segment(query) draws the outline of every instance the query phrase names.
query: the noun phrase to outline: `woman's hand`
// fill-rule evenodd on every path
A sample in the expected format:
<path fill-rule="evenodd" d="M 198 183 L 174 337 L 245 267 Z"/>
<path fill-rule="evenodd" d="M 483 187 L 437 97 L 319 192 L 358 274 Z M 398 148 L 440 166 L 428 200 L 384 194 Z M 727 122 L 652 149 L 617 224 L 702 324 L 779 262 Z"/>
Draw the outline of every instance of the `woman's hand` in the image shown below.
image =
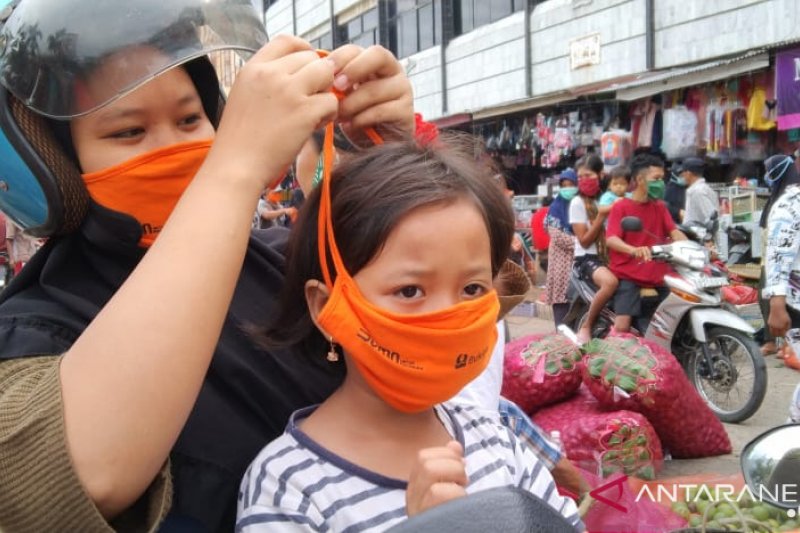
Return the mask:
<path fill-rule="evenodd" d="M 417 462 L 411 472 L 406 493 L 406 505 L 408 517 L 412 516 L 443 503 L 466 495 L 466 487 L 468 483 L 462 446 L 457 441 L 451 441 L 446 446 L 424 449 L 419 452 Z"/>
<path fill-rule="evenodd" d="M 370 126 L 391 125 L 413 136 L 415 125 L 412 88 L 403 68 L 391 52 L 380 46 L 372 46 L 366 49 L 350 44 L 341 47 L 330 53 L 329 58 L 335 62 L 337 69 L 333 86 L 347 95 L 339 104 L 338 119 L 349 138 L 360 144 L 369 144 L 362 132 L 364 128 Z"/>
<path fill-rule="evenodd" d="M 771 334 L 776 338 L 783 337 L 791 327 L 791 320 L 786 308 L 786 301 L 784 296 L 774 296 L 770 298 L 770 308 L 768 320 L 768 326 Z"/>
<path fill-rule="evenodd" d="M 233 176 L 249 179 L 254 175 L 260 188 L 270 184 L 275 178 L 284 174 L 304 143 L 315 129 L 336 117 L 339 103 L 330 90 L 334 80 L 335 65 L 333 60 L 319 57 L 307 42 L 299 38 L 281 35 L 266 45 L 251 58 L 238 74 L 227 103 L 209 159 L 219 155 L 227 174 L 242 169 Z"/>

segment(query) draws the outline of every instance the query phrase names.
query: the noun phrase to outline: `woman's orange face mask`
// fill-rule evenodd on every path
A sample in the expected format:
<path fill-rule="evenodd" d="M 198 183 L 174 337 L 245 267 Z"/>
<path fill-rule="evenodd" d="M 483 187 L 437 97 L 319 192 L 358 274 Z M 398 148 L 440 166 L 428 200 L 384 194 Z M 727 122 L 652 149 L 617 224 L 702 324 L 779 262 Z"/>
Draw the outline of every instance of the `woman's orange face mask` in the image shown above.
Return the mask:
<path fill-rule="evenodd" d="M 366 299 L 359 286 L 345 268 L 336 245 L 330 214 L 330 161 L 326 161 L 319 218 L 319 246 L 321 259 L 329 246 L 336 274 L 335 283 L 331 281 L 327 263 L 322 264 L 323 272 L 330 295 L 316 319 L 317 325 L 343 347 L 346 354 L 375 393 L 395 409 L 405 412 L 420 412 L 451 398 L 485 369 L 497 338 L 496 323 L 499 307 L 497 296 L 491 287 L 491 266 L 488 232 L 476 208 L 474 214 L 482 245 L 479 255 L 485 268 L 478 283 L 464 277 L 463 292 L 450 299 L 458 303 L 416 313 L 398 313 L 379 306 Z M 389 236 L 404 230 L 402 221 Z M 471 207 L 466 202 L 454 204 L 462 209 Z M 467 238 L 465 246 L 472 246 Z"/>

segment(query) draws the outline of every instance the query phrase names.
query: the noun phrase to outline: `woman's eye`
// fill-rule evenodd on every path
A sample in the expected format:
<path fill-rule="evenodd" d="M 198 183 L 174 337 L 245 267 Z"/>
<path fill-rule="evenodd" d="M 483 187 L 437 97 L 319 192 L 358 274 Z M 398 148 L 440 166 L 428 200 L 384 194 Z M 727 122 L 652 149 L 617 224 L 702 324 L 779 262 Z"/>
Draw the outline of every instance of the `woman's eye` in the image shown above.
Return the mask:
<path fill-rule="evenodd" d="M 409 299 L 418 297 L 422 295 L 422 291 L 418 287 L 414 286 L 407 286 L 400 289 L 397 294 L 405 298 Z"/>
<path fill-rule="evenodd" d="M 464 287 L 464 292 L 469 296 L 478 296 L 482 295 L 485 291 L 485 289 L 482 285 L 478 284 L 471 284 Z"/>
<path fill-rule="evenodd" d="M 179 120 L 179 125 L 183 126 L 187 126 L 195 124 L 201 120 L 201 114 L 197 113 L 184 118 L 180 121 Z"/>
<path fill-rule="evenodd" d="M 129 139 L 137 137 L 144 133 L 144 129 L 138 127 L 136 128 L 131 128 L 123 130 L 118 131 L 109 135 L 109 137 L 119 139 Z"/>

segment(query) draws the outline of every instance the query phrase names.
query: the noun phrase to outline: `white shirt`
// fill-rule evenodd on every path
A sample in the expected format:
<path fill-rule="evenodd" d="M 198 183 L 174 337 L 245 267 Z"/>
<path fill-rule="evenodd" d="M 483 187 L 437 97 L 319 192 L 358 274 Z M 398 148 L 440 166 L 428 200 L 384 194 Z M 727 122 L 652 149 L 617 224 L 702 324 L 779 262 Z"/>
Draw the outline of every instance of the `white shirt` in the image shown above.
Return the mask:
<path fill-rule="evenodd" d="M 762 292 L 762 298 L 767 299 L 773 296 L 786 296 L 786 303 L 794 309 L 800 310 L 800 289 L 797 284 L 800 279 L 800 186 L 792 185 L 786 188 L 771 208 L 768 216 L 767 229 L 767 248 L 765 262 L 765 286 Z"/>
<path fill-rule="evenodd" d="M 390 478 L 362 468 L 331 452 L 306 435 L 299 426 L 300 422 L 312 413 L 315 406 L 294 413 L 284 434 L 264 448 L 245 473 L 239 490 L 236 532 L 348 532 L 375 533 L 384 531 L 406 518 L 406 481 Z M 461 443 L 464 449 L 465 468 L 469 481 L 466 490 L 469 494 L 490 488 L 512 486 L 527 490 L 542 499 L 579 529 L 583 527 L 574 502 L 558 494 L 553 478 L 543 462 L 500 421 L 498 412 L 491 416 L 473 407 L 446 403 L 435 407 L 440 421 L 453 438 Z"/>
<path fill-rule="evenodd" d="M 719 204 L 718 194 L 707 184 L 704 178 L 700 178 L 687 188 L 686 195 L 686 202 L 683 223 L 688 224 L 692 223 L 704 225 L 711 217 L 712 213 L 717 212 Z"/>
<path fill-rule="evenodd" d="M 505 334 L 504 319 L 496 323 L 498 335 L 497 341 L 486 369 L 476 378 L 462 389 L 451 401 L 457 403 L 473 405 L 482 411 L 497 411 L 500 400 L 503 378 L 505 346 Z"/>
<path fill-rule="evenodd" d="M 571 200 L 569 208 L 569 220 L 571 225 L 574 224 L 581 223 L 585 224 L 588 228 L 591 224 L 588 217 L 583 198 L 579 195 Z M 588 254 L 593 255 L 597 255 L 598 253 L 596 243 L 592 243 L 587 249 L 582 247 L 577 236 L 574 236 L 575 247 L 574 248 L 574 257 L 581 257 Z"/>

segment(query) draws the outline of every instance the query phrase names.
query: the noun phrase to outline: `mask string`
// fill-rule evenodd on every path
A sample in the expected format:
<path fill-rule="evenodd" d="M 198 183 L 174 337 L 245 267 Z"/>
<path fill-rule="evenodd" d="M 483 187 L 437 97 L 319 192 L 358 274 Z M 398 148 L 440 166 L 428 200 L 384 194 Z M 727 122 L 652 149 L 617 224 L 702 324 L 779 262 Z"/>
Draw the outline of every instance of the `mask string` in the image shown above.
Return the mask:
<path fill-rule="evenodd" d="M 318 250 L 323 277 L 327 287 L 332 290 L 333 285 L 327 258 L 327 249 L 329 246 L 335 270 L 339 274 L 347 274 L 336 243 L 333 229 L 331 207 L 331 174 L 335 156 L 334 143 L 334 122 L 326 124 L 323 145 L 322 189 L 318 217 Z M 383 144 L 383 139 L 374 128 L 368 127 L 363 131 L 375 145 Z M 332 90 L 339 100 L 344 98 L 345 94 L 337 90 Z M 323 50 L 317 50 L 319 57 L 325 57 L 330 53 Z"/>

